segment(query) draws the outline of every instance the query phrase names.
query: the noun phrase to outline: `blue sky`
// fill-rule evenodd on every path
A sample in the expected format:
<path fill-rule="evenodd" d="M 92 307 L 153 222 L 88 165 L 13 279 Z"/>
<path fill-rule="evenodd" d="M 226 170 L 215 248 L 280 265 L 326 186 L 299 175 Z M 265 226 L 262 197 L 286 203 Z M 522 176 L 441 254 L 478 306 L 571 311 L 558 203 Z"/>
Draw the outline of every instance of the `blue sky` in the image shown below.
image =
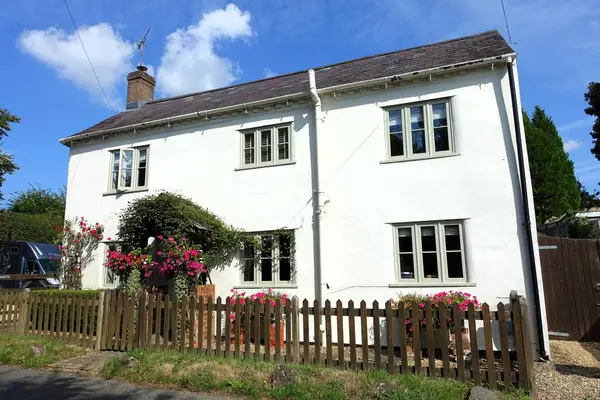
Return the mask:
<path fill-rule="evenodd" d="M 133 43 L 151 27 L 145 59 L 158 81 L 158 96 L 172 95 L 257 79 L 273 74 L 279 74 L 493 29 L 507 36 L 500 0 L 379 0 L 375 2 L 352 0 L 257 1 L 253 0 L 224 1 L 158 0 L 69 0 L 70 7 L 95 68 L 113 107 L 123 109 L 126 85 L 125 76 L 138 63 Z M 1 190 L 7 195 L 33 184 L 48 188 L 60 188 L 66 183 L 68 149 L 58 143 L 58 139 L 90 126 L 112 114 L 87 63 L 62 0 L 3 1 L 0 16 L 0 47 L 2 54 L 0 65 L 0 105 L 23 118 L 3 144 L 5 151 L 14 154 L 20 170 L 8 178 Z M 588 82 L 600 79 L 600 14 L 595 0 L 505 0 L 514 47 L 517 51 L 523 104 L 528 111 L 538 103 L 554 118 L 575 166 L 578 178 L 590 188 L 598 188 L 600 164 L 590 153 L 592 119 L 584 114 L 585 103 L 583 98 Z"/>

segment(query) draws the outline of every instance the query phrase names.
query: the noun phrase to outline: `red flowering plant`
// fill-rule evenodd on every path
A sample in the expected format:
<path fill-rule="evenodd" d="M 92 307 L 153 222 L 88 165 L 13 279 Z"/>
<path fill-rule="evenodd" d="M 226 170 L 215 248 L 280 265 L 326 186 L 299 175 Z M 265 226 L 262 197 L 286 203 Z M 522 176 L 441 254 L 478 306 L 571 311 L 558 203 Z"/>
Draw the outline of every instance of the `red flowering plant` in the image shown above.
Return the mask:
<path fill-rule="evenodd" d="M 274 291 L 271 287 L 260 292 L 254 293 L 247 297 L 246 296 L 246 292 L 240 292 L 235 289 L 231 289 L 230 301 L 233 306 L 237 303 L 241 305 L 245 305 L 248 298 L 254 305 L 257 301 L 261 306 L 268 302 L 271 307 L 269 319 L 271 324 L 275 322 L 275 309 L 278 299 L 283 307 L 290 300 L 287 294 Z M 242 326 L 245 326 L 245 312 L 242 312 Z M 235 321 L 235 314 L 231 312 L 230 318 Z M 260 315 L 262 320 L 265 316 L 264 311 Z M 284 318 L 283 311 L 282 313 L 282 318 Z M 254 318 L 253 314 L 250 318 Z"/>
<path fill-rule="evenodd" d="M 433 327 L 440 328 L 439 309 L 445 306 L 448 312 L 447 325 L 451 332 L 455 331 L 454 322 L 450 314 L 455 303 L 461 311 L 466 311 L 471 303 L 476 309 L 479 309 L 480 304 L 476 296 L 466 292 L 449 290 L 430 295 L 424 295 L 412 294 L 400 296 L 396 302 L 392 297 L 389 301 L 393 303 L 396 308 L 399 302 L 404 302 L 405 308 L 409 308 L 415 302 L 421 311 L 425 311 L 425 305 L 428 301 L 432 305 L 433 317 Z M 413 319 L 408 317 L 405 321 L 407 332 L 413 332 Z M 427 319 L 424 317 L 420 319 L 420 326 L 426 327 Z"/>
<path fill-rule="evenodd" d="M 140 248 L 127 253 L 116 250 L 109 250 L 107 251 L 106 266 L 117 274 L 121 279 L 126 280 L 130 275 L 132 271 L 136 270 L 144 272 L 145 276 L 149 276 L 147 271 L 152 271 L 151 267 L 153 263 L 151 255 L 144 254 Z"/>
<path fill-rule="evenodd" d="M 92 260 L 99 243 L 103 238 L 104 227 L 99 223 L 91 224 L 83 216 L 80 219 L 66 220 L 62 228 L 56 228 L 57 233 L 61 234 L 62 238 L 62 244 L 58 246 L 61 254 L 60 277 L 61 287 L 68 289 L 82 289 L 82 271 Z"/>
<path fill-rule="evenodd" d="M 202 251 L 188 240 L 185 236 L 178 237 L 170 237 L 164 238 L 161 234 L 156 238 L 158 241 L 157 261 L 152 263 L 145 271 L 146 278 L 152 274 L 152 269 L 157 269 L 160 274 L 168 278 L 173 278 L 175 281 L 175 290 L 178 298 L 181 298 L 189 293 L 190 288 L 197 284 L 201 274 L 207 272 L 202 257 Z"/>

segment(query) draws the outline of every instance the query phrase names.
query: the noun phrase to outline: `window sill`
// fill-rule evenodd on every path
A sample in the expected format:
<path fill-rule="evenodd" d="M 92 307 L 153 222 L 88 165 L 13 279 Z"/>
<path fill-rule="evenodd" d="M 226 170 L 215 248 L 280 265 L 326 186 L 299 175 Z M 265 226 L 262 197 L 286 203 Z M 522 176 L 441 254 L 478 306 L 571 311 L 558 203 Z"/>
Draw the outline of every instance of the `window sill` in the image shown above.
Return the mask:
<path fill-rule="evenodd" d="M 447 154 L 430 156 L 424 157 L 402 158 L 395 159 L 393 158 L 388 159 L 380 161 L 380 164 L 385 164 L 403 162 L 407 162 L 427 160 L 443 158 L 448 158 L 461 156 L 461 154 L 459 153 L 454 153 L 452 154 Z"/>
<path fill-rule="evenodd" d="M 110 191 L 103 193 L 103 196 L 107 196 L 120 195 L 130 193 L 145 192 L 150 190 L 147 188 L 135 188 L 137 189 L 133 189 L 118 191 Z"/>
<path fill-rule="evenodd" d="M 234 169 L 234 171 L 239 171 L 256 169 L 274 167 L 280 166 L 291 165 L 296 164 L 296 161 L 291 161 L 289 162 L 283 162 L 271 164 L 264 165 L 260 165 L 256 166 L 257 165 L 239 167 Z"/>
<path fill-rule="evenodd" d="M 477 287 L 476 283 L 472 282 L 427 282 L 423 283 L 415 282 L 397 283 L 389 284 L 389 288 L 398 288 L 409 287 L 413 288 L 426 287 Z"/>
<path fill-rule="evenodd" d="M 298 289 L 298 285 L 296 284 L 280 284 L 269 286 L 260 285 L 248 284 L 242 284 L 240 285 L 235 285 L 234 284 L 233 289 L 262 289 L 266 288 L 279 289 Z"/>

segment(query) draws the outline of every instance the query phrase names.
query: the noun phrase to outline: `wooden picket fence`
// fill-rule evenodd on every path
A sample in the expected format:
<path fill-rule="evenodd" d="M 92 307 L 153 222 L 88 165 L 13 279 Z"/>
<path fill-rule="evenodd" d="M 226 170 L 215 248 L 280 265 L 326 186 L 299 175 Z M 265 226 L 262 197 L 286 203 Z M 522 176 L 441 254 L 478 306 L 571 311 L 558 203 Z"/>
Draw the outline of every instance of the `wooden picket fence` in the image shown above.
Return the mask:
<path fill-rule="evenodd" d="M 364 300 L 356 305 L 350 300 L 345 308 L 341 301 L 324 303 L 304 301 L 300 304 L 297 298 L 286 302 L 252 302 L 249 298 L 241 301 L 194 297 L 178 300 L 162 295 L 150 295 L 142 291 L 134 298 L 117 291 L 105 291 L 97 295 L 86 296 L 62 295 L 58 292 L 0 292 L 0 331 L 55 337 L 87 348 L 118 351 L 145 348 L 161 351 L 171 350 L 207 356 L 230 357 L 289 363 L 321 364 L 326 366 L 356 370 L 386 370 L 391 373 L 408 373 L 470 381 L 477 385 L 485 384 L 492 389 L 518 387 L 530 392 L 534 389 L 532 348 L 527 317 L 527 304 L 524 298 L 515 299 L 509 304 L 498 303 L 494 311 L 486 303 L 476 310 L 471 304 L 465 312 L 457 306 L 436 310 L 428 303 L 422 311 L 417 304 L 395 305 L 388 302 L 381 306 L 376 300 L 369 308 Z M 468 339 L 466 344 L 458 333 L 451 346 L 449 322 L 468 331 Z M 407 319 L 412 319 L 412 332 L 405 329 Z M 470 355 L 466 355 L 466 346 L 471 346 Z"/>

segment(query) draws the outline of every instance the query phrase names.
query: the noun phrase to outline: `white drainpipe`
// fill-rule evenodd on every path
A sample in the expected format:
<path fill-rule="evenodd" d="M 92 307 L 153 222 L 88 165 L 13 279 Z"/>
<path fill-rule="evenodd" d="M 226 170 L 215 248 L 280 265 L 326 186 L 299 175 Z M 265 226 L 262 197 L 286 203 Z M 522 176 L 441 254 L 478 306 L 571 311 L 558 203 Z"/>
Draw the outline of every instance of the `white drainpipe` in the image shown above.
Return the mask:
<path fill-rule="evenodd" d="M 314 272 L 314 283 L 315 297 L 323 306 L 322 285 L 321 254 L 321 237 L 320 222 L 322 210 L 322 206 L 320 200 L 320 180 L 318 164 L 318 147 L 319 129 L 321 122 L 321 100 L 317 92 L 315 76 L 314 70 L 308 70 L 309 78 L 310 94 L 314 104 L 314 128 L 311 135 L 309 135 L 310 141 L 311 169 L 312 193 L 312 200 L 313 214 L 312 218 L 313 226 L 313 250 Z"/>

